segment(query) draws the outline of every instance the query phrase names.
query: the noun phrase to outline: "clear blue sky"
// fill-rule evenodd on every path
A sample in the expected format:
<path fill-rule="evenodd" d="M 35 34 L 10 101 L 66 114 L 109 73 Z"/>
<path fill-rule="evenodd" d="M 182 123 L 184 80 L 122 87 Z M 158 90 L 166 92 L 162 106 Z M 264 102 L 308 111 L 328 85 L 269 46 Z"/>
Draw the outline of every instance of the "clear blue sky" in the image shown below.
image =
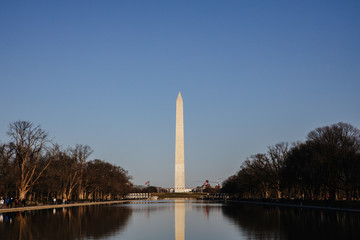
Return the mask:
<path fill-rule="evenodd" d="M 305 139 L 307 133 L 315 128 L 343 121 L 360 128 L 360 1 L 118 1 L 12 1 L 2 0 L 0 7 L 0 142 L 8 142 L 6 132 L 10 123 L 19 120 L 31 121 L 49 132 L 54 141 L 65 147 L 73 146 L 77 143 L 90 145 L 95 151 L 90 159 L 98 158 L 125 168 L 133 177 L 134 184 L 143 184 L 149 179 L 152 185 L 171 187 L 174 181 L 175 103 L 180 90 L 184 103 L 186 184 L 190 187 L 200 185 L 206 179 L 221 180 L 235 173 L 246 158 L 253 154 L 265 152 L 267 147 L 283 141 L 292 142 Z"/>

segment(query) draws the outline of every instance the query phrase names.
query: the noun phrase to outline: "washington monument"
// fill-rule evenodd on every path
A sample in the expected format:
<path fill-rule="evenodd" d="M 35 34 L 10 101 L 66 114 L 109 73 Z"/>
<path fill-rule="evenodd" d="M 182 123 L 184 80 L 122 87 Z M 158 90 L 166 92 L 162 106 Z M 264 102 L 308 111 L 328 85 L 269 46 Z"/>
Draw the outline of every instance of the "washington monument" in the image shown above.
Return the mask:
<path fill-rule="evenodd" d="M 184 132 L 183 111 L 183 102 L 181 94 L 179 92 L 176 103 L 176 126 L 175 147 L 175 184 L 174 191 L 177 192 L 185 192 L 185 178 L 184 157 Z"/>

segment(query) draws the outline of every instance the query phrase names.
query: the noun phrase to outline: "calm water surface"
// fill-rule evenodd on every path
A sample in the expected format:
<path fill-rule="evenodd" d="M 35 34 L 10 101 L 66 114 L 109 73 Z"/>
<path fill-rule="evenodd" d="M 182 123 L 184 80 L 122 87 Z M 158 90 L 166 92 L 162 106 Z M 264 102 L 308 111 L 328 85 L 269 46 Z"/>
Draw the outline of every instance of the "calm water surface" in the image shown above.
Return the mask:
<path fill-rule="evenodd" d="M 183 240 L 204 239 L 208 240 L 257 239 L 360 239 L 360 214 L 330 211 L 314 210 L 304 210 L 292 208 L 283 208 L 257 205 L 208 203 L 186 200 L 165 200 L 161 201 L 148 201 L 125 204 L 81 207 L 35 211 L 20 213 L 0 214 L 0 239 L 65 239 L 69 240 L 76 239 L 123 239 L 130 240 L 149 239 L 166 240 L 170 239 Z"/>

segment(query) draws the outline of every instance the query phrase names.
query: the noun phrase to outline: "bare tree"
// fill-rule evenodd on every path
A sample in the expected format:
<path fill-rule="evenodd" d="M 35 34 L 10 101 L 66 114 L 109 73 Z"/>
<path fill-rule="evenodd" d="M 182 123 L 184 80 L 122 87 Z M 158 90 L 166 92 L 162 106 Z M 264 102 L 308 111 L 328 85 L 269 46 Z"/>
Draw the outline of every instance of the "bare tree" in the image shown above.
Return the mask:
<path fill-rule="evenodd" d="M 94 159 L 96 160 L 91 161 L 86 164 L 86 177 L 83 179 L 86 183 L 88 196 L 90 196 L 94 199 L 105 199 L 103 198 L 109 199 L 113 197 L 123 196 L 127 194 L 130 189 L 130 181 L 131 177 L 129 176 L 127 171 L 122 168 L 103 161 L 98 159 Z"/>
<path fill-rule="evenodd" d="M 44 191 L 51 194 L 57 194 L 57 197 L 60 197 L 64 199 L 72 199 L 72 195 L 78 184 L 80 180 L 80 165 L 69 150 L 62 150 L 59 145 L 55 145 L 52 152 L 53 159 L 43 176 L 40 180 L 43 186 L 47 186 L 47 190 Z"/>
<path fill-rule="evenodd" d="M 25 199 L 27 193 L 30 189 L 36 182 L 43 173 L 50 163 L 50 159 L 45 159 L 46 146 L 49 142 L 48 138 L 48 134 L 38 126 L 34 127 L 32 123 L 25 121 L 18 121 L 10 124 L 9 131 L 6 133 L 11 137 L 12 143 L 10 144 L 14 147 L 15 155 L 15 162 L 17 163 L 18 171 L 18 177 L 17 182 L 20 200 Z"/>
<path fill-rule="evenodd" d="M 0 195 L 5 195 L 6 192 L 12 191 L 16 191 L 15 181 L 14 176 L 14 165 L 12 161 L 13 160 L 14 152 L 12 147 L 8 144 L 4 144 L 0 143 Z"/>
<path fill-rule="evenodd" d="M 323 173 L 324 187 L 329 193 L 331 199 L 337 199 L 338 197 L 339 191 L 345 191 L 347 196 L 345 197 L 349 198 L 350 192 L 355 190 L 352 186 L 358 174 L 358 169 L 359 165 L 357 156 L 360 152 L 360 130 L 350 124 L 339 122 L 339 123 L 315 129 L 308 134 L 307 139 L 307 144 L 311 145 L 313 149 L 313 160 L 318 161 L 323 169 L 327 169 Z"/>
<path fill-rule="evenodd" d="M 277 195 L 277 199 L 282 197 L 281 188 L 280 181 L 281 183 L 281 172 L 284 166 L 284 162 L 287 157 L 289 151 L 289 147 L 288 143 L 286 143 L 282 142 L 268 148 L 268 153 L 270 164 L 269 163 L 270 173 L 270 179 L 272 187 L 276 190 Z"/>
<path fill-rule="evenodd" d="M 90 146 L 86 145 L 78 144 L 76 144 L 75 148 L 70 150 L 72 153 L 74 159 L 79 163 L 80 167 L 79 180 L 78 185 L 79 193 L 78 191 L 79 197 L 79 199 L 84 199 L 84 189 L 85 187 L 83 183 L 83 177 L 85 166 L 86 161 L 89 156 L 93 153 L 93 151 Z"/>

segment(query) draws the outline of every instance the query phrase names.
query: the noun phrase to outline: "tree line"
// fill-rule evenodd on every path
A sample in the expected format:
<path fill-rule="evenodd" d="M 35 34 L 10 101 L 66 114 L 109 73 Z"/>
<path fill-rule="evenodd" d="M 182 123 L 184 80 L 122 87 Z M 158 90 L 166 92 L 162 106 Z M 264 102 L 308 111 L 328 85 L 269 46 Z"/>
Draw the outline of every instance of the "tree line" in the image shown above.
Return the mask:
<path fill-rule="evenodd" d="M 65 149 L 51 141 L 47 132 L 30 122 L 26 121 L 17 121 L 10 124 L 7 134 L 10 138 L 9 143 L 0 143 L 0 196 L 5 197 L 11 197 L 19 200 L 46 201 L 53 198 L 68 200 L 78 200 L 89 199 L 93 200 L 102 199 L 112 199 L 121 197 L 127 194 L 132 187 L 131 178 L 126 170 L 122 168 L 98 159 L 88 161 L 89 156 L 94 152 L 89 145 L 78 144 L 74 147 L 69 147 Z"/>
<path fill-rule="evenodd" d="M 351 200 L 360 198 L 360 130 L 350 124 L 341 122 L 329 126 L 319 127 L 309 133 L 305 141 L 292 144 L 284 143 L 279 143 L 273 146 L 269 147 L 267 153 L 260 153 L 250 156 L 241 166 L 239 171 L 235 174 L 229 177 L 224 181 L 222 191 L 230 193 L 239 198 L 277 198 L 296 199 L 319 200 Z"/>

